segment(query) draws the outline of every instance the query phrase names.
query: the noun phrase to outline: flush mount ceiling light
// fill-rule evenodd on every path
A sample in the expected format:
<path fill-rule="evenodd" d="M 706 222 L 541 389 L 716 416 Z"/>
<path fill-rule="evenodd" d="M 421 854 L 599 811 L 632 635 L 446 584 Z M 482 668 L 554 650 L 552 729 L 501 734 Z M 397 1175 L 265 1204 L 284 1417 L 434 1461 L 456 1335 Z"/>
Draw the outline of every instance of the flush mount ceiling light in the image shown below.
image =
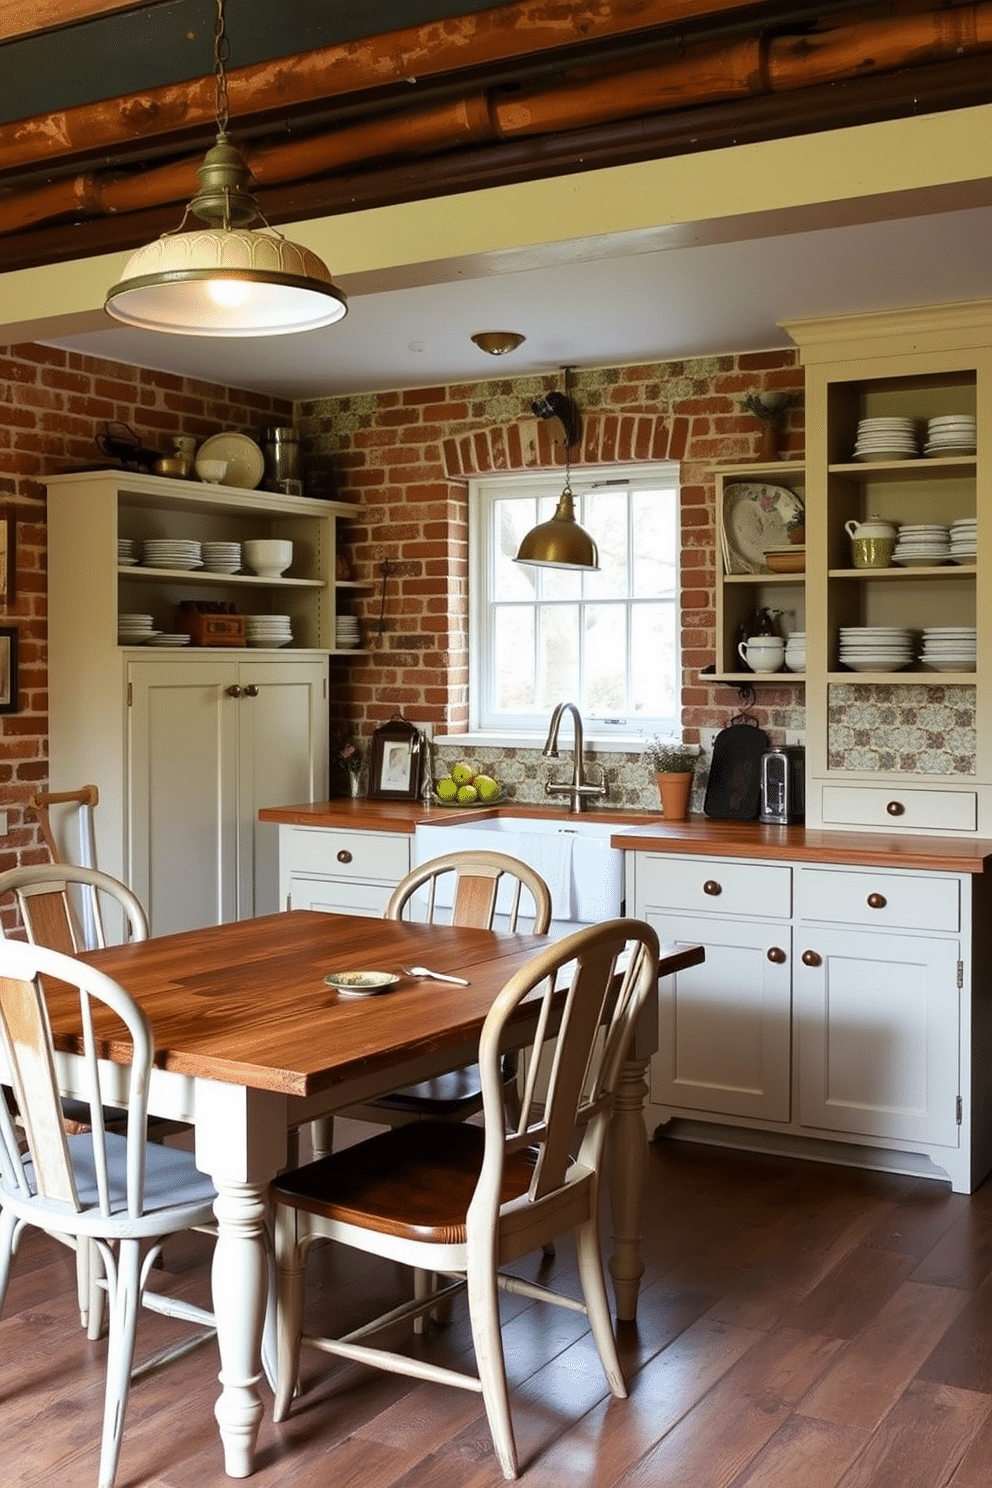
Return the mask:
<path fill-rule="evenodd" d="M 518 333 L 507 331 L 488 331 L 477 333 L 471 336 L 471 341 L 483 351 L 493 356 L 501 356 L 514 350 L 522 344 L 526 338 Z"/>
<path fill-rule="evenodd" d="M 595 570 L 599 569 L 597 544 L 575 519 L 573 494 L 570 485 L 571 448 L 580 441 L 581 420 L 577 407 L 568 395 L 570 368 L 565 368 L 565 395 L 553 393 L 531 405 L 533 411 L 543 418 L 559 417 L 565 432 L 565 484 L 552 519 L 535 527 L 523 538 L 514 561 L 534 566 Z"/>
<path fill-rule="evenodd" d="M 346 315 L 347 303 L 321 259 L 307 248 L 289 241 L 266 221 L 249 189 L 250 172 L 241 154 L 227 137 L 228 105 L 225 63 L 228 53 L 223 0 L 218 0 L 214 45 L 217 139 L 198 171 L 200 188 L 187 207 L 179 228 L 132 254 L 120 282 L 109 291 L 104 306 L 113 317 L 137 328 L 179 334 L 225 337 L 263 336 L 307 331 L 331 324 Z M 190 213 L 207 226 L 183 231 Z M 261 222 L 265 230 L 247 230 L 253 222 Z"/>

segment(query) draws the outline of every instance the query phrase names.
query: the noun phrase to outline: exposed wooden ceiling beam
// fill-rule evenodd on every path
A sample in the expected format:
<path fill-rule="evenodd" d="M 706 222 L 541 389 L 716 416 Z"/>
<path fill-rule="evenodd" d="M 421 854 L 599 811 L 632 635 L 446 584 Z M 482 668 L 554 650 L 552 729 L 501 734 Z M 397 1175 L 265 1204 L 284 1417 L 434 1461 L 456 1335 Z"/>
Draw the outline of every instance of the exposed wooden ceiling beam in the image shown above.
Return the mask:
<path fill-rule="evenodd" d="M 70 25 L 104 15 L 137 8 L 144 0 L 5 0 L 0 15 L 0 42 L 51 30 L 62 29 Z"/>

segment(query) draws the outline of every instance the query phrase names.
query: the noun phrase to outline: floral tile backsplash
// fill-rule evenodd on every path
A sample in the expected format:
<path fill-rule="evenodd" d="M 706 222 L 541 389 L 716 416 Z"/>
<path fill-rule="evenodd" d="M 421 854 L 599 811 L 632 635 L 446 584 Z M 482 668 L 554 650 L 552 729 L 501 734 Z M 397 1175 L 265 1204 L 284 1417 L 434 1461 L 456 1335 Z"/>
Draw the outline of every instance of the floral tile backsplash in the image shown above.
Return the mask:
<path fill-rule="evenodd" d="M 828 767 L 835 770 L 909 772 L 921 775 L 974 775 L 976 767 L 975 692 L 973 685 L 859 685 L 837 684 L 830 686 L 828 702 Z"/>

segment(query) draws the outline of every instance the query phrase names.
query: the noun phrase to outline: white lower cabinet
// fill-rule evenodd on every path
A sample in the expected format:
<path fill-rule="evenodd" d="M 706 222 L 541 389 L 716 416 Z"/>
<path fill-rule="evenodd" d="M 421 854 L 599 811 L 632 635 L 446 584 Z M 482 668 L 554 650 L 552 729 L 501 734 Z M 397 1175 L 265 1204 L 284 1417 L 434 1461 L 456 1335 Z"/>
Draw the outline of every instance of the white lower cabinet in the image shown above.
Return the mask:
<path fill-rule="evenodd" d="M 278 802 L 311 800 L 325 788 L 327 747 L 326 667 L 322 659 L 250 661 L 241 653 L 233 657 L 130 662 L 127 669 L 127 854 L 131 887 L 148 908 L 153 932 L 158 935 L 278 910 L 278 828 L 257 820 L 258 809 Z"/>
<path fill-rule="evenodd" d="M 992 1107 L 985 1078 L 992 1052 L 992 1019 L 987 977 L 989 897 L 984 875 L 813 865 L 634 852 L 627 856 L 628 902 L 633 913 L 653 923 L 663 942 L 704 944 L 706 962 L 661 984 L 659 1051 L 652 1063 L 647 1111 L 650 1129 L 668 1124 L 707 1141 L 817 1155 L 829 1141 L 831 1159 L 950 1179 L 955 1190 L 969 1193 L 992 1168 Z M 748 883 L 747 903 L 737 889 Z"/>
<path fill-rule="evenodd" d="M 307 909 L 381 918 L 393 889 L 411 869 L 412 834 L 303 826 L 283 824 L 279 826 L 279 897 L 283 909 Z"/>

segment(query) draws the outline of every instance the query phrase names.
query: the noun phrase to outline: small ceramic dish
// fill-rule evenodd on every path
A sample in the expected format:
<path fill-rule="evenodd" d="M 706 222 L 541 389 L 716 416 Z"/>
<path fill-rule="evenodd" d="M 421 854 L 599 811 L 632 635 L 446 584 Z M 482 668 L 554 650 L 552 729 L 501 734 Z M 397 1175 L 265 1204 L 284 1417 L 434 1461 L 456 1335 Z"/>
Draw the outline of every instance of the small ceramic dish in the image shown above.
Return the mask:
<path fill-rule="evenodd" d="M 401 979 L 396 974 L 378 971 L 343 971 L 326 975 L 324 979 L 325 983 L 338 991 L 339 995 L 356 997 L 376 995 L 389 991 Z"/>

